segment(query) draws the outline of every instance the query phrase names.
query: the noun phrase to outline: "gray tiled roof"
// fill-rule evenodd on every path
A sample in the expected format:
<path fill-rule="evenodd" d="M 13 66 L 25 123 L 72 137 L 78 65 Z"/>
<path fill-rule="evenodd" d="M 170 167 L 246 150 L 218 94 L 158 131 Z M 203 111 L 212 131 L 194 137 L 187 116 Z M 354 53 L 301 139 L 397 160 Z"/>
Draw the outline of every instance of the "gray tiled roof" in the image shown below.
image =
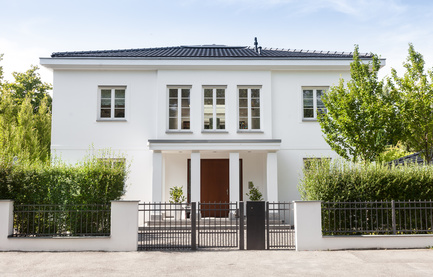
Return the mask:
<path fill-rule="evenodd" d="M 203 46 L 184 46 L 157 48 L 127 49 L 117 50 L 88 51 L 70 52 L 56 52 L 51 55 L 52 58 L 74 57 L 80 58 L 84 57 L 97 58 L 225 58 L 248 59 L 352 59 L 352 52 L 317 51 L 294 49 L 269 49 L 265 48 L 261 49 L 260 53 L 257 53 L 254 48 L 239 46 L 209 45 Z M 360 58 L 370 58 L 371 54 L 360 54 Z"/>

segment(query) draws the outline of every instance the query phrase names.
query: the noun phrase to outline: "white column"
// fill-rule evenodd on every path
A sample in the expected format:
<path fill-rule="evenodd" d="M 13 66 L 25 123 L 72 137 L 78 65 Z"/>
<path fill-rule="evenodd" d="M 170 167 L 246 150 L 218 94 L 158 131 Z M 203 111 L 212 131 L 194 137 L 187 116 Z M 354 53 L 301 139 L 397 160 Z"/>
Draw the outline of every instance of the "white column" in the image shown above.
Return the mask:
<path fill-rule="evenodd" d="M 11 200 L 0 200 L 0 251 L 6 251 L 11 250 L 8 246 L 8 236 L 13 234 L 13 203 L 15 203 Z"/>
<path fill-rule="evenodd" d="M 295 243 L 297 251 L 304 250 L 320 250 L 324 249 L 322 243 L 322 236 L 321 213 L 321 201 L 295 201 L 294 206 L 294 214 L 295 236 Z"/>
<path fill-rule="evenodd" d="M 267 201 L 272 202 L 277 202 L 278 200 L 278 170 L 277 153 L 275 152 L 268 152 L 267 155 Z"/>
<path fill-rule="evenodd" d="M 152 185 L 152 201 L 155 202 L 161 202 L 162 200 L 163 174 L 163 162 L 162 155 L 161 151 L 153 151 L 153 158 Z"/>
<path fill-rule="evenodd" d="M 191 202 L 200 202 L 200 181 L 201 173 L 200 152 L 198 151 L 193 151 L 191 154 Z"/>
<path fill-rule="evenodd" d="M 229 179 L 230 199 L 229 197 L 230 202 L 238 202 L 240 198 L 239 192 L 240 188 L 240 177 L 239 172 L 240 174 L 239 165 L 239 153 L 230 153 L 229 156 Z"/>
<path fill-rule="evenodd" d="M 111 201 L 111 226 L 110 245 L 109 251 L 137 251 L 138 231 L 138 201 Z"/>

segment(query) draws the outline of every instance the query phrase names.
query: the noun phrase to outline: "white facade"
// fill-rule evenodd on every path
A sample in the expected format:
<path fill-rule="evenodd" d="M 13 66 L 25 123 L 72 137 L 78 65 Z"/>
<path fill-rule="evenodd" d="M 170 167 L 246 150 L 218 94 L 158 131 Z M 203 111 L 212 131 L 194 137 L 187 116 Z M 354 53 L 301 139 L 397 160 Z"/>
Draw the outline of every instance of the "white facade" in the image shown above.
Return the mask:
<path fill-rule="evenodd" d="M 232 201 L 239 200 L 240 190 L 238 182 L 242 182 L 242 199 L 247 201 L 248 182 L 252 181 L 264 195 L 265 200 L 276 201 L 299 200 L 300 196 L 297 187 L 302 171 L 304 158 L 315 157 L 332 157 L 336 156 L 324 141 L 318 121 L 303 120 L 303 88 L 328 87 L 338 83 L 339 78 L 349 79 L 350 59 L 277 59 L 273 60 L 197 59 L 68 58 L 41 58 L 41 65 L 53 69 L 54 78 L 52 137 L 52 152 L 67 161 L 74 162 L 84 157 L 91 146 L 97 149 L 107 148 L 124 153 L 131 164 L 131 169 L 127 190 L 124 199 L 146 201 L 168 201 L 170 187 L 181 185 L 186 193 L 189 182 L 191 188 L 190 201 L 202 201 L 201 190 L 206 189 L 201 186 L 202 174 L 201 161 L 208 159 L 227 159 L 229 176 L 228 199 Z M 225 130 L 208 131 L 203 128 L 203 92 L 206 87 L 225 87 Z M 169 87 L 188 87 L 190 91 L 190 130 L 169 131 Z M 239 130 L 239 91 L 241 87 L 260 87 L 260 129 L 248 131 Z M 99 120 L 101 87 L 125 87 L 125 118 L 121 120 Z"/>

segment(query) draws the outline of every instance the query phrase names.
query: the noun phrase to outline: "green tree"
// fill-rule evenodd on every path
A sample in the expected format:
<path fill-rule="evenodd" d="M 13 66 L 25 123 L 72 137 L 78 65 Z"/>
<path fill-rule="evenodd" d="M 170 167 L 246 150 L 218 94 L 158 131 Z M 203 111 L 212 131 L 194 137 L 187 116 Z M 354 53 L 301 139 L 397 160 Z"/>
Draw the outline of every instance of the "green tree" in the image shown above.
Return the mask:
<path fill-rule="evenodd" d="M 420 151 L 425 162 L 430 163 L 433 158 L 433 85 L 433 70 L 429 70 L 425 71 L 425 63 L 423 57 L 420 53 L 416 52 L 413 45 L 409 44 L 408 56 L 404 66 L 406 70 L 403 77 L 399 77 L 395 69 L 392 69 L 392 88 L 396 95 L 398 95 L 397 105 L 400 115 L 399 119 L 404 126 L 402 142 L 411 150 L 416 152 Z"/>
<path fill-rule="evenodd" d="M 5 82 L 3 85 L 4 89 L 10 91 L 15 101 L 19 104 L 23 102 L 26 97 L 30 97 L 31 103 L 33 107 L 33 112 L 37 113 L 43 99 L 47 98 L 49 110 L 51 110 L 51 104 L 52 100 L 48 92 L 53 88 L 50 84 L 42 82 L 40 75 L 38 72 L 39 69 L 38 66 L 31 66 L 31 68 L 24 73 L 14 72 L 12 74 L 14 78 L 14 82 Z"/>
<path fill-rule="evenodd" d="M 371 61 L 367 63 L 360 60 L 358 46 L 354 46 L 353 61 L 350 66 L 351 80 L 347 82 L 346 87 L 344 79 L 340 78 L 338 85 L 332 86 L 322 99 L 328 111 L 329 112 L 321 114 L 318 118 L 326 141 L 331 147 L 335 151 L 345 159 L 355 161 L 361 160 L 365 162 L 370 161 L 374 161 L 379 154 L 385 151 L 387 145 L 392 141 L 396 141 L 395 135 L 398 133 L 399 128 L 394 119 L 396 110 L 393 105 L 393 100 L 394 96 L 392 91 L 386 89 L 386 85 L 383 80 L 378 80 L 378 71 L 380 68 L 380 60 L 378 56 L 372 54 Z"/>

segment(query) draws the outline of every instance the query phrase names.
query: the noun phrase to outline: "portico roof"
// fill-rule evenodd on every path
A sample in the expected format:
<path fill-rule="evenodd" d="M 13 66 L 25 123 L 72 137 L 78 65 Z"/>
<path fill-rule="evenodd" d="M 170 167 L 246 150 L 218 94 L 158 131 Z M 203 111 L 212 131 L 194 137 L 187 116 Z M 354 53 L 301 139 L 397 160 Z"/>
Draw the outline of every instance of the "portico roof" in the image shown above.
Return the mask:
<path fill-rule="evenodd" d="M 162 151 L 167 150 L 188 150 L 192 151 L 209 150 L 232 150 L 236 151 L 247 150 L 276 151 L 280 149 L 281 139 L 229 139 L 213 140 L 191 139 L 187 140 L 183 139 L 148 139 L 148 145 L 150 150 Z"/>

